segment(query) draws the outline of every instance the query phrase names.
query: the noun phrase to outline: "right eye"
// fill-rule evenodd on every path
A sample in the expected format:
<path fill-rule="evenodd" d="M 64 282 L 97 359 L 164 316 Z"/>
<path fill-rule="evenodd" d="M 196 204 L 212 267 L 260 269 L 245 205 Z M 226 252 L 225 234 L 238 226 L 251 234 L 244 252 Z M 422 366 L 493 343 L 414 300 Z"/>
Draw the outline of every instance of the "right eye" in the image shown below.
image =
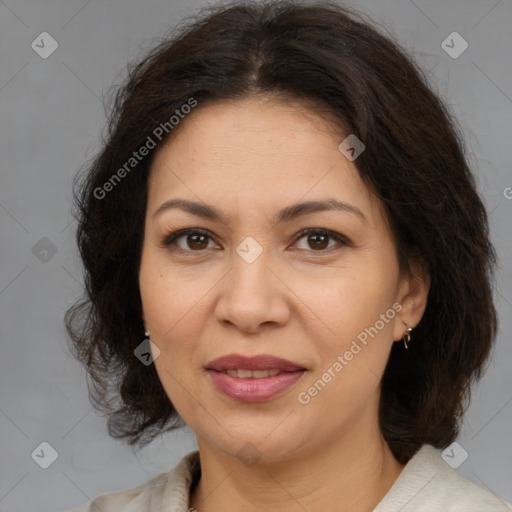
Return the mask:
<path fill-rule="evenodd" d="M 186 252 L 202 252 L 203 250 L 208 248 L 208 240 L 213 240 L 206 230 L 193 228 L 186 229 L 182 229 L 167 235 L 163 241 L 162 246 L 174 251 L 174 246 L 180 250 Z M 185 242 L 181 246 L 177 241 L 183 239 Z"/>

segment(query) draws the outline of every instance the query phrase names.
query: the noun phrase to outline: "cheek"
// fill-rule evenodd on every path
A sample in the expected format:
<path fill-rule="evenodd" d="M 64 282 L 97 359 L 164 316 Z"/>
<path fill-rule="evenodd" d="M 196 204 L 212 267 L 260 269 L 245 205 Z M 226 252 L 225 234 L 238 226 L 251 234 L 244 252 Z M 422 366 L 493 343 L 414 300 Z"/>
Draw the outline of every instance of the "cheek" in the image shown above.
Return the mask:
<path fill-rule="evenodd" d="M 169 269 L 161 257 L 153 251 L 149 250 L 143 253 L 139 276 L 139 285 L 145 321 L 154 339 L 164 337 L 182 317 L 186 314 L 186 310 L 190 308 L 189 303 L 195 299 L 189 294 L 193 291 L 193 287 L 186 286 L 179 278 L 179 272 L 175 269 Z"/>
<path fill-rule="evenodd" d="M 351 417 L 355 417 L 366 408 L 371 400 L 375 400 L 376 393 L 388 360 L 391 347 L 393 322 L 396 312 L 393 308 L 392 295 L 380 290 L 366 288 L 361 290 L 361 280 L 353 288 L 349 286 L 350 282 L 341 283 L 347 285 L 344 291 L 335 290 L 329 295 L 324 295 L 324 302 L 315 302 L 329 324 L 329 330 L 324 330 L 324 336 L 313 337 L 315 349 L 319 358 L 319 363 L 307 384 L 296 392 L 303 392 L 301 404 L 308 400 L 311 416 L 318 414 L 335 423 Z M 348 289 L 354 293 L 348 294 Z"/>
<path fill-rule="evenodd" d="M 318 312 L 319 318 L 322 319 L 333 335 L 341 336 L 344 340 L 348 337 L 355 336 L 361 331 L 371 326 L 391 307 L 395 300 L 395 291 L 393 269 L 386 271 L 382 268 L 369 265 L 361 265 L 361 268 L 353 266 L 346 272 L 342 272 L 334 279 L 324 282 L 322 286 L 311 286 L 311 282 L 305 280 L 302 295 L 307 298 L 305 304 L 311 304 L 313 311 Z"/>
<path fill-rule="evenodd" d="M 161 256 L 148 251 L 148 255 L 143 255 L 139 278 L 139 283 L 145 321 L 152 341 L 160 350 L 160 356 L 155 362 L 158 371 L 164 368 L 174 373 L 181 368 L 191 367 L 199 363 L 194 360 L 197 350 L 197 345 L 207 313 L 206 309 L 207 305 L 206 297 L 209 286 L 205 280 L 183 278 L 183 273 L 175 268 L 170 269 L 168 263 L 162 260 Z M 163 373 L 162 378 L 169 380 Z"/>
<path fill-rule="evenodd" d="M 364 264 L 351 266 L 350 272 L 341 273 L 339 279 L 320 289 L 315 288 L 307 295 L 308 299 L 307 303 L 313 305 L 313 309 L 320 316 L 323 334 L 310 332 L 320 359 L 320 365 L 315 376 L 325 382 L 333 382 L 327 386 L 331 390 L 323 396 L 341 404 L 351 400 L 348 396 L 366 396 L 375 389 L 386 366 L 393 340 L 393 327 L 396 315 L 395 300 L 395 279 L 399 272 L 391 265 L 387 266 L 366 260 Z"/>
<path fill-rule="evenodd" d="M 151 341 L 161 350 L 154 362 L 156 371 L 168 397 L 180 414 L 186 413 L 190 399 L 190 393 L 197 394 L 192 388 L 189 376 L 191 369 L 199 363 L 194 360 L 196 352 L 200 326 L 199 315 L 205 314 L 201 307 L 199 292 L 195 293 L 195 287 L 181 281 L 176 270 L 169 271 L 157 257 L 149 254 L 143 256 L 139 277 L 139 283 L 145 321 L 150 333 Z"/>

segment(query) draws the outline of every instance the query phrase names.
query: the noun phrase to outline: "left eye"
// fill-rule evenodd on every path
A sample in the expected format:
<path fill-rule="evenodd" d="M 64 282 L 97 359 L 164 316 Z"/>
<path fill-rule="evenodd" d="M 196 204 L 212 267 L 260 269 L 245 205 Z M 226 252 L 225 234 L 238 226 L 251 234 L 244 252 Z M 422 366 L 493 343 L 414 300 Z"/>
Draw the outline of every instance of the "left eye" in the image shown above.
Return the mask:
<path fill-rule="evenodd" d="M 213 240 L 206 230 L 196 229 L 183 229 L 175 232 L 166 237 L 163 243 L 164 248 L 174 245 L 183 251 L 190 252 L 199 252 L 208 248 L 208 243 Z M 309 228 L 302 231 L 295 237 L 294 242 L 295 243 L 302 239 L 307 237 L 307 243 L 314 252 L 326 252 L 325 249 L 329 248 L 329 241 L 333 240 L 344 247 L 351 244 L 344 236 L 329 230 L 321 229 Z M 185 246 L 180 246 L 178 240 L 185 239 Z M 310 250 L 302 248 L 298 250 Z"/>
<path fill-rule="evenodd" d="M 302 231 L 298 234 L 295 240 L 297 241 L 307 237 L 307 243 L 311 248 L 315 248 L 314 252 L 322 252 L 329 246 L 329 239 L 336 241 L 341 245 L 349 245 L 348 240 L 343 236 L 328 230 L 310 228 Z"/>

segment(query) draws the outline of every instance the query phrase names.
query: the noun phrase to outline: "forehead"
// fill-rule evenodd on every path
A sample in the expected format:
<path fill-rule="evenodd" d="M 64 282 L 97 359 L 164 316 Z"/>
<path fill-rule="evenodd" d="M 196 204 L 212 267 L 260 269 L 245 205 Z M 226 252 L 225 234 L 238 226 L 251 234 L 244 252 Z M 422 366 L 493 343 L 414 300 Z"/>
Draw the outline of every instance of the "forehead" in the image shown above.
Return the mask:
<path fill-rule="evenodd" d="M 370 216 L 382 214 L 376 198 L 363 183 L 354 164 L 339 151 L 338 146 L 345 136 L 331 117 L 324 117 L 301 104 L 258 97 L 233 101 L 221 101 L 199 106 L 181 122 L 179 128 L 158 151 L 153 162 L 150 180 L 149 203 L 154 206 L 173 197 L 185 197 L 225 206 L 234 201 L 239 207 L 273 209 L 302 200 L 316 200 L 334 196 L 367 211 Z"/>
<path fill-rule="evenodd" d="M 274 152 L 276 156 L 288 152 L 290 157 L 297 154 L 311 158 L 317 158 L 328 149 L 338 145 L 336 141 L 342 137 L 342 133 L 332 114 L 323 110 L 321 114 L 306 105 L 293 100 L 283 101 L 267 96 L 252 96 L 241 100 L 219 100 L 198 106 L 179 123 L 178 129 L 174 131 L 158 153 L 174 153 L 173 148 L 179 145 L 181 149 L 184 145 L 187 152 L 206 153 L 201 149 L 207 149 L 208 158 L 229 158 L 228 151 L 233 158 L 239 157 L 247 159 L 252 155 L 263 155 Z M 309 142 L 305 147 L 302 142 Z"/>

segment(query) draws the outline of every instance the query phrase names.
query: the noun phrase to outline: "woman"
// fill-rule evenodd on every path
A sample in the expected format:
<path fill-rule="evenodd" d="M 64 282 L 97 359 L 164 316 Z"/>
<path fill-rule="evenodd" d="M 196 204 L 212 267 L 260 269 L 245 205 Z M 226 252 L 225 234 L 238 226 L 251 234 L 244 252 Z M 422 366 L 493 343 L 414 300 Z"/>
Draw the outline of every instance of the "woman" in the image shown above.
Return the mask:
<path fill-rule="evenodd" d="M 457 474 L 438 454 L 456 440 L 472 381 L 480 376 L 497 330 L 490 282 L 496 254 L 488 239 L 487 217 L 463 154 L 461 139 L 445 106 L 428 87 L 424 75 L 395 43 L 350 11 L 330 3 L 303 5 L 294 2 L 246 3 L 213 8 L 154 49 L 134 70 L 116 98 L 107 142 L 80 182 L 78 243 L 85 268 L 87 297 L 68 312 L 66 320 L 75 353 L 90 372 L 94 404 L 109 415 L 109 434 L 143 447 L 159 434 L 187 423 L 195 432 L 199 450 L 185 456 L 175 468 L 134 489 L 104 495 L 79 510 L 112 511 L 326 510 L 347 511 L 508 511 L 505 501 Z"/>

